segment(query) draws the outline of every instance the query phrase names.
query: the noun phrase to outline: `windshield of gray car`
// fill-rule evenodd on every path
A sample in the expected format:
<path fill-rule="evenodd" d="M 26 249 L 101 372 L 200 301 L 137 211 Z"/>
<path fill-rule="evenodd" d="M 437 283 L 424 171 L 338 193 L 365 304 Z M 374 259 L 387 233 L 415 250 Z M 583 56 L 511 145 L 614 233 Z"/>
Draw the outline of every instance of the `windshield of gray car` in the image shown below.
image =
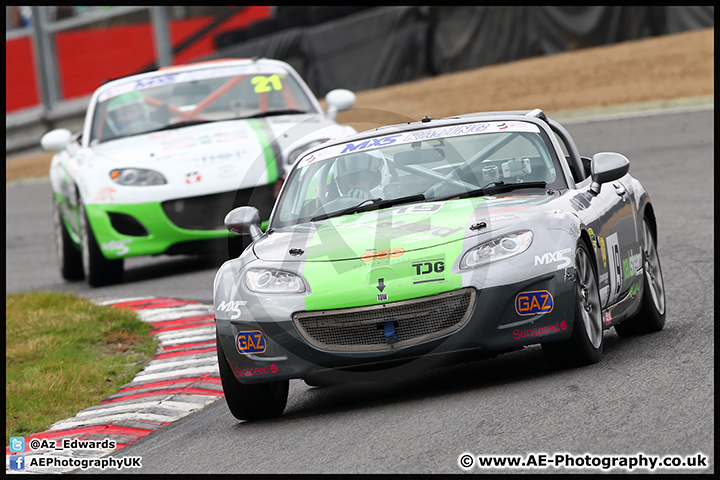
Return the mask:
<path fill-rule="evenodd" d="M 316 108 L 293 76 L 279 66 L 249 64 L 232 66 L 210 66 L 205 69 L 186 71 L 170 69 L 162 76 L 137 77 L 132 81 L 115 85 L 99 94 L 93 113 L 90 145 L 147 132 L 171 129 L 194 124 L 233 119 L 308 112 L 317 113 Z"/>
<path fill-rule="evenodd" d="M 405 201 L 413 203 L 509 192 L 519 189 L 567 188 L 562 171 L 547 134 L 535 124 L 521 121 L 503 122 L 496 121 L 472 123 L 416 130 L 403 133 L 382 135 L 364 140 L 331 145 L 306 155 L 298 161 L 288 178 L 274 210 L 271 227 L 278 228 L 299 223 L 312 222 L 340 215 L 396 205 Z"/>

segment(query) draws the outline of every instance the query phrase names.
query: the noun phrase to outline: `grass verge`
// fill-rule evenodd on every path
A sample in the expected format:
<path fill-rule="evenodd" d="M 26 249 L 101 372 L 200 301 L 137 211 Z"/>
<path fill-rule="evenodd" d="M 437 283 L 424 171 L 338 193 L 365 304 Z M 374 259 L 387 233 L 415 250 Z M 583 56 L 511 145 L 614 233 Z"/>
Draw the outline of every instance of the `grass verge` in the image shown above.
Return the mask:
<path fill-rule="evenodd" d="M 46 430 L 51 424 L 74 415 L 85 408 L 97 405 L 105 397 L 114 393 L 133 378 L 153 356 L 157 343 L 150 333 L 150 325 L 140 320 L 134 312 L 96 304 L 69 294 L 41 292 L 19 294 L 6 295 L 6 446 L 11 436 L 25 436 Z"/>

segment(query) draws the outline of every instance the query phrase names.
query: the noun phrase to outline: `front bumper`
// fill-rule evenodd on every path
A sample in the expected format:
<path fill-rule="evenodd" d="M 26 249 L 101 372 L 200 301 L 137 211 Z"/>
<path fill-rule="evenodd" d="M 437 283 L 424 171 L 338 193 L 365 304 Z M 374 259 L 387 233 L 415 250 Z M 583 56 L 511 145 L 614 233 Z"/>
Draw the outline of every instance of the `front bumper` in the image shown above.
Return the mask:
<path fill-rule="evenodd" d="M 211 248 L 216 244 L 222 246 L 222 241 L 236 236 L 226 230 L 224 226 L 225 215 L 236 206 L 255 204 L 261 212 L 261 218 L 268 219 L 273 203 L 273 184 L 250 189 L 195 197 L 173 199 L 162 202 L 153 202 L 130 204 L 107 203 L 85 205 L 89 222 L 101 250 L 106 258 L 112 259 L 148 255 L 201 253 L 205 246 Z"/>
<path fill-rule="evenodd" d="M 216 319 L 216 326 L 222 349 L 236 378 L 243 383 L 260 383 L 284 379 L 302 378 L 320 383 L 401 377 L 467 358 L 486 358 L 532 344 L 567 339 L 572 332 L 575 303 L 574 276 L 572 272 L 559 271 L 516 284 L 479 289 L 468 287 L 448 293 L 402 302 L 389 303 L 375 309 L 379 312 L 371 313 L 371 307 L 320 312 L 298 312 L 281 321 L 243 321 L 243 314 L 236 320 Z M 459 299 L 464 296 L 469 297 L 467 308 Z M 352 339 L 342 344 L 343 332 Z M 448 307 L 449 296 L 455 305 Z M 447 320 L 429 320 L 432 316 Z"/>

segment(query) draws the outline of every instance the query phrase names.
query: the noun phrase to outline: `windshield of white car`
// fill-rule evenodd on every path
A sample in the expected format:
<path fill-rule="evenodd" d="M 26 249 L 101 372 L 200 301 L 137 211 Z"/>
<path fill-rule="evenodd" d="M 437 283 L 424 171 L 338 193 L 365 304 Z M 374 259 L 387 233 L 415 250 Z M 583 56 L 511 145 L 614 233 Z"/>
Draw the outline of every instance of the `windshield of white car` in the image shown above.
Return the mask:
<path fill-rule="evenodd" d="M 251 70 L 251 66 L 218 67 L 177 73 L 171 69 L 164 76 L 138 77 L 133 81 L 108 88 L 99 94 L 93 113 L 90 140 L 91 145 L 134 135 L 156 131 L 176 129 L 181 127 L 203 123 L 307 112 L 319 113 L 304 89 L 293 76 L 276 66 L 265 70 Z"/>
<path fill-rule="evenodd" d="M 298 161 L 288 177 L 274 210 L 270 226 L 276 228 L 328 218 L 391 207 L 396 198 L 415 202 L 459 199 L 508 192 L 518 189 L 568 188 L 557 157 L 546 132 L 530 122 L 505 122 L 493 121 L 416 130 L 398 134 L 388 134 L 352 142 L 331 145 L 311 152 Z"/>

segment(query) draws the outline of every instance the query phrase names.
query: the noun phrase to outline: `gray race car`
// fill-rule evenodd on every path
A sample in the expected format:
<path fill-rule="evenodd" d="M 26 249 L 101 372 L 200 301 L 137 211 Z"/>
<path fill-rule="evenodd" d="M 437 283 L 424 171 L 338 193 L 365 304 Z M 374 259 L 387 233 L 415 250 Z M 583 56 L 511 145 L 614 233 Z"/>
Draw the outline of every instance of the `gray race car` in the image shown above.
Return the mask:
<path fill-rule="evenodd" d="M 538 109 L 530 111 L 485 112 L 383 127 L 322 144 L 305 152 L 293 167 L 273 209 L 267 230 L 262 231 L 258 211 L 249 205 L 228 212 L 224 226 L 233 233 L 251 236 L 253 242 L 239 257 L 222 264 L 213 283 L 219 368 L 227 405 L 237 419 L 258 419 L 280 415 L 285 409 L 290 379 L 303 379 L 311 385 L 396 378 L 452 362 L 489 357 L 539 343 L 550 366 L 562 368 L 592 364 L 601 360 L 604 331 L 612 327 L 622 336 L 659 331 L 664 327 L 666 310 L 663 279 L 657 249 L 657 222 L 649 194 L 629 173 L 629 160 L 619 153 L 601 152 L 590 158 L 581 155 L 567 130 Z"/>

